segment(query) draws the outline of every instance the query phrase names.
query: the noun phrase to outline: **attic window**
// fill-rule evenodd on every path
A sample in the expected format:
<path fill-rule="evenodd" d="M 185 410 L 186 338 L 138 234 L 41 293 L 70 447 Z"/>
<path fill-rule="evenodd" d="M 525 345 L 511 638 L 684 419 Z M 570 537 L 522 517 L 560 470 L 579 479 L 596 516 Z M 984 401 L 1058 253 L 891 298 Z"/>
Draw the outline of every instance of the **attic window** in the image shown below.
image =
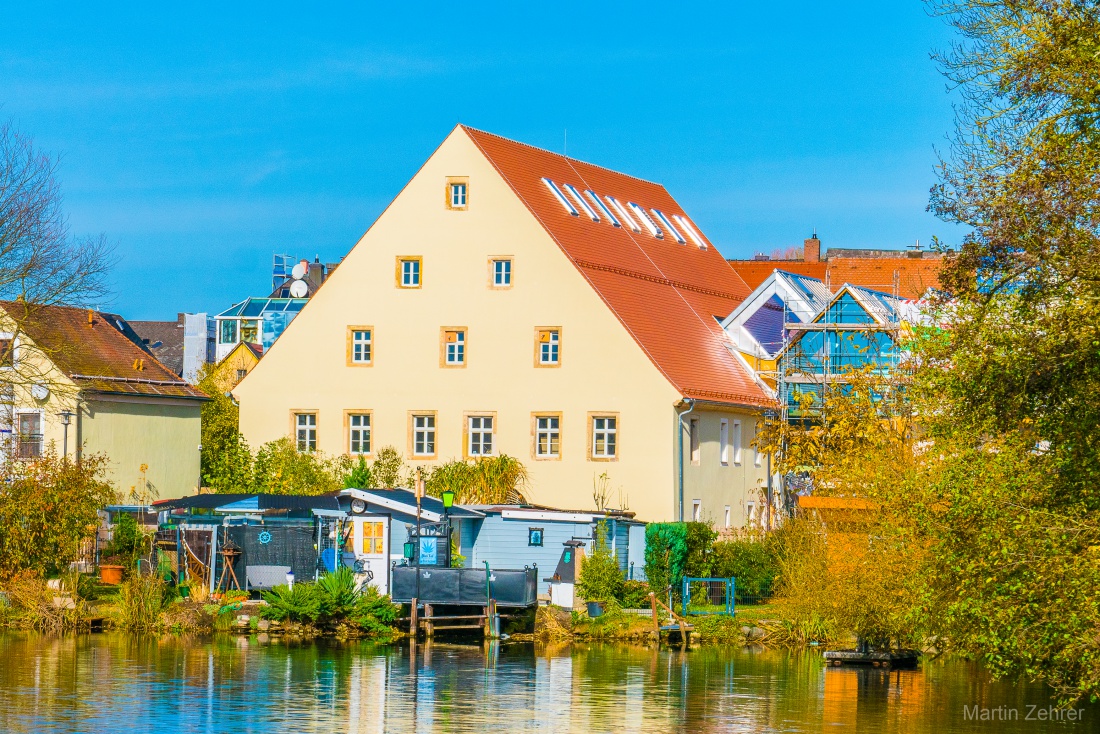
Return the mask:
<path fill-rule="evenodd" d="M 673 215 L 673 217 L 684 229 L 695 245 L 702 249 L 707 249 L 707 246 L 698 233 L 687 219 L 686 217 L 678 215 Z"/>
<path fill-rule="evenodd" d="M 577 209 L 568 201 L 554 182 L 545 177 L 541 179 L 546 185 L 554 196 L 567 211 L 567 212 L 573 216 L 579 216 Z"/>
<path fill-rule="evenodd" d="M 581 196 L 574 186 L 565 183 L 564 188 L 576 202 L 595 223 L 601 221 L 598 215 Z"/>
<path fill-rule="evenodd" d="M 669 232 L 671 232 L 679 244 L 686 244 L 686 240 L 661 211 L 652 208 L 653 213 Z"/>
<path fill-rule="evenodd" d="M 585 193 L 588 197 L 604 215 L 613 226 L 617 227 L 621 227 L 621 224 L 608 208 L 592 190 L 585 190 Z"/>
<path fill-rule="evenodd" d="M 631 208 L 645 227 L 655 237 L 663 239 L 663 232 L 649 216 L 643 208 L 637 204 L 632 202 L 627 202 Z"/>
<path fill-rule="evenodd" d="M 639 226 L 630 215 L 624 206 L 616 199 L 608 195 L 607 200 L 634 232 L 640 232 L 640 228 Z"/>

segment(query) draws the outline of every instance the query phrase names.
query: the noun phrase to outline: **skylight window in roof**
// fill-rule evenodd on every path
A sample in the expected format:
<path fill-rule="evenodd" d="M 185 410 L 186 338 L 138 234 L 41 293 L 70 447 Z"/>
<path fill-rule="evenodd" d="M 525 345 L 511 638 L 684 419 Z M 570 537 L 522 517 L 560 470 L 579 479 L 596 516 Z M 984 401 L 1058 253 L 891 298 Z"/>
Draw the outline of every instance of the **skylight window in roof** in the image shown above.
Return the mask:
<path fill-rule="evenodd" d="M 545 177 L 541 179 L 559 202 L 566 209 L 568 213 L 574 216 L 579 216 L 579 212 L 577 210 L 566 198 L 554 182 Z"/>
<path fill-rule="evenodd" d="M 629 214 L 624 206 L 616 199 L 608 195 L 607 200 L 634 232 L 641 232 L 640 227 Z"/>
<path fill-rule="evenodd" d="M 686 244 L 686 240 L 676 228 L 672 224 L 670 220 L 660 211 L 652 208 L 652 211 L 669 232 L 671 232 L 679 244 Z"/>
<path fill-rule="evenodd" d="M 614 227 L 621 227 L 621 224 L 608 208 L 592 190 L 585 190 L 585 193 L 591 201 L 595 204 L 598 209 L 609 221 Z"/>
<path fill-rule="evenodd" d="M 632 202 L 627 202 L 638 217 L 642 223 L 650 232 L 654 237 L 663 238 L 663 232 L 641 206 Z"/>
<path fill-rule="evenodd" d="M 673 215 L 673 217 L 683 228 L 686 232 L 689 238 L 693 241 L 695 245 L 702 249 L 708 248 L 706 244 L 690 222 L 686 217 L 679 215 Z"/>
<path fill-rule="evenodd" d="M 598 215 L 581 196 L 574 186 L 570 184 L 563 184 L 567 192 L 594 222 L 599 222 L 600 220 Z"/>

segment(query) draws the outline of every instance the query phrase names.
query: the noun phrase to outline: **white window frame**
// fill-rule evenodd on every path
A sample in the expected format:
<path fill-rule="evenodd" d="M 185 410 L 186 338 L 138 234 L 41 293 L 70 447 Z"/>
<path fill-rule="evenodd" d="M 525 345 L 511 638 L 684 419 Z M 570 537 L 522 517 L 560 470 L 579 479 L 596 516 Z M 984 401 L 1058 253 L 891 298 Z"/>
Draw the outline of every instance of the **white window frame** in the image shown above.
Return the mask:
<path fill-rule="evenodd" d="M 494 287 L 511 287 L 511 282 L 512 260 L 508 258 L 497 258 L 492 260 L 493 274 L 493 283 Z"/>
<path fill-rule="evenodd" d="M 356 364 L 370 364 L 373 359 L 373 329 L 352 329 L 352 362 Z M 360 337 L 365 334 L 365 338 Z"/>
<path fill-rule="evenodd" d="M 495 416 L 489 415 L 469 415 L 467 419 L 467 455 L 471 458 L 496 455 L 495 428 Z"/>
<path fill-rule="evenodd" d="M 468 192 L 467 183 L 463 182 L 450 182 L 451 204 L 451 209 L 465 209 L 467 206 Z"/>
<path fill-rule="evenodd" d="M 755 444 L 755 439 L 758 438 L 759 432 L 759 422 L 754 424 L 754 444 L 753 448 L 754 454 L 754 467 L 761 467 L 761 452 L 759 448 L 759 445 Z"/>
<path fill-rule="evenodd" d="M 313 412 L 299 412 L 295 414 L 295 444 L 298 452 L 309 453 L 317 450 L 317 413 Z"/>
<path fill-rule="evenodd" d="M 729 419 L 723 418 L 720 422 L 720 462 L 724 467 L 729 465 L 730 452 L 729 427 Z"/>
<path fill-rule="evenodd" d="M 702 499 L 692 499 L 692 513 L 691 517 L 693 522 L 702 522 Z"/>
<path fill-rule="evenodd" d="M 655 238 L 663 239 L 664 235 L 662 230 L 658 226 L 641 206 L 633 202 L 628 202 L 628 205 L 634 212 L 643 225 Z"/>
<path fill-rule="evenodd" d="M 624 205 L 619 202 L 614 196 L 606 196 L 606 200 L 610 202 L 612 206 L 629 226 L 633 232 L 640 233 L 641 229 L 631 216 Z"/>
<path fill-rule="evenodd" d="M 731 506 L 729 505 L 724 505 L 724 528 L 731 528 L 732 519 Z"/>
<path fill-rule="evenodd" d="M 560 443 L 561 435 L 561 417 L 557 415 L 536 415 L 535 448 L 536 458 L 555 459 L 561 457 L 561 447 Z M 543 436 L 545 437 L 546 452 L 542 452 Z"/>
<path fill-rule="evenodd" d="M 584 199 L 574 186 L 570 184 L 564 184 L 564 187 L 572 199 L 580 206 L 593 222 L 600 222 L 600 217 L 596 212 Z"/>
<path fill-rule="evenodd" d="M 446 341 L 444 346 L 445 364 L 448 366 L 462 366 L 466 364 L 466 360 L 465 339 L 466 333 L 464 329 L 458 329 L 447 332 L 456 334 L 456 339 L 454 342 Z"/>
<path fill-rule="evenodd" d="M 591 416 L 591 422 L 592 444 L 590 448 L 592 457 L 599 459 L 613 459 L 618 457 L 618 436 L 619 428 L 617 416 Z M 603 451 L 599 449 L 602 441 Z"/>
<path fill-rule="evenodd" d="M 734 420 L 732 428 L 733 463 L 739 466 L 742 462 L 742 424 L 740 420 Z"/>
<path fill-rule="evenodd" d="M 751 501 L 746 503 L 746 527 L 750 528 L 756 526 L 756 512 L 755 503 Z"/>
<path fill-rule="evenodd" d="M 689 418 L 689 438 L 690 458 L 692 465 L 699 465 L 701 458 L 701 447 L 700 424 L 699 418 Z"/>
<path fill-rule="evenodd" d="M 13 445 L 11 453 L 19 459 L 31 461 L 42 456 L 45 450 L 45 411 L 41 409 L 13 409 L 12 414 L 12 439 Z M 39 433 L 27 435 L 37 435 L 37 453 L 30 456 L 21 456 L 20 451 L 23 435 L 20 430 L 20 416 L 32 416 L 37 416 Z"/>
<path fill-rule="evenodd" d="M 594 191 L 586 188 L 585 193 L 591 201 L 595 204 L 598 209 L 608 220 L 614 227 L 621 228 L 621 224 L 607 206 Z"/>
<path fill-rule="evenodd" d="M 671 221 L 659 210 L 655 209 L 651 209 L 658 219 L 680 244 L 686 244 L 686 240 L 681 234 L 673 225 Z"/>
<path fill-rule="evenodd" d="M 370 413 L 348 413 L 348 449 L 350 455 L 368 455 L 372 453 L 372 430 Z M 359 450 L 355 450 L 357 441 L 359 445 Z"/>
<path fill-rule="evenodd" d="M 697 247 L 701 249 L 707 249 L 707 245 L 703 240 L 700 234 L 696 231 L 691 223 L 685 216 L 679 215 L 673 215 L 673 218 L 681 225 Z"/>
<path fill-rule="evenodd" d="M 437 451 L 436 440 L 436 414 L 413 414 L 413 456 L 435 456 Z"/>
<path fill-rule="evenodd" d="M 421 260 L 414 258 L 401 259 L 401 286 L 404 288 L 418 288 L 421 284 Z"/>
<path fill-rule="evenodd" d="M 567 200 L 562 192 L 552 180 L 545 177 L 541 179 L 554 196 L 570 215 L 575 216 L 579 216 L 577 209 Z"/>
<path fill-rule="evenodd" d="M 560 351 L 561 347 L 560 340 L 560 330 L 554 329 L 540 330 L 539 355 L 539 364 L 545 366 L 557 365 L 560 364 Z M 541 342 L 541 331 L 549 332 L 550 338 L 548 342 Z"/>

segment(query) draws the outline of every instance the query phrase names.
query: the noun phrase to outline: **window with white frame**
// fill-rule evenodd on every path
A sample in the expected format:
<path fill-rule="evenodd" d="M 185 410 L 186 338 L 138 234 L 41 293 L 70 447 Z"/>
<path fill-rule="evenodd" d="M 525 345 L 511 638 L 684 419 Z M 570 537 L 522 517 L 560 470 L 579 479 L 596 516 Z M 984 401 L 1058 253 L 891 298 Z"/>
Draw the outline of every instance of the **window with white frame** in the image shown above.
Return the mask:
<path fill-rule="evenodd" d="M 493 286 L 503 288 L 511 286 L 512 264 L 512 259 L 492 259 L 492 280 Z"/>
<path fill-rule="evenodd" d="M 433 456 L 436 452 L 436 418 L 434 414 L 413 415 L 413 454 L 417 456 Z"/>
<path fill-rule="evenodd" d="M 536 416 L 536 457 L 543 458 L 560 458 L 560 417 L 556 415 Z"/>
<path fill-rule="evenodd" d="M 349 414 L 348 426 L 349 432 L 349 454 L 371 454 L 371 416 L 368 412 L 360 414 Z"/>
<path fill-rule="evenodd" d="M 35 459 L 41 457 L 44 445 L 43 424 L 43 416 L 41 412 L 17 412 L 16 457 L 20 459 Z"/>
<path fill-rule="evenodd" d="M 741 464 L 742 460 L 742 426 L 741 421 L 735 420 L 732 427 L 733 433 L 732 439 L 733 459 L 734 464 Z"/>
<path fill-rule="evenodd" d="M 556 329 L 540 329 L 538 333 L 538 363 L 542 366 L 551 366 L 558 365 L 560 361 L 560 330 Z"/>
<path fill-rule="evenodd" d="M 617 418 L 609 416 L 592 416 L 592 438 L 591 453 L 593 458 L 615 458 L 617 454 Z"/>
<path fill-rule="evenodd" d="M 724 508 L 724 528 L 731 528 L 731 506 L 727 505 Z"/>
<path fill-rule="evenodd" d="M 472 457 L 494 455 L 494 418 L 490 416 L 468 416 L 468 455 Z"/>
<path fill-rule="evenodd" d="M 464 182 L 452 182 L 450 185 L 450 200 L 452 209 L 463 209 L 467 207 L 467 184 Z"/>
<path fill-rule="evenodd" d="M 419 258 L 403 258 L 399 260 L 399 285 L 403 288 L 419 288 L 421 285 L 421 274 L 422 260 Z"/>
<path fill-rule="evenodd" d="M 729 423 L 728 419 L 721 419 L 720 424 L 720 463 L 725 466 L 729 464 L 730 445 L 729 444 Z"/>
<path fill-rule="evenodd" d="M 465 364 L 465 351 L 466 331 L 462 329 L 460 330 L 448 330 L 444 331 L 444 361 L 447 366 L 461 366 Z"/>
<path fill-rule="evenodd" d="M 317 446 L 317 417 L 315 413 L 295 413 L 296 441 L 297 450 L 301 452 L 312 452 L 316 450 Z"/>
<path fill-rule="evenodd" d="M 700 446 L 699 421 L 694 417 L 689 420 L 689 435 L 690 455 L 692 464 L 699 464 L 701 451 Z"/>
<path fill-rule="evenodd" d="M 369 364 L 372 360 L 372 330 L 368 329 L 352 329 L 352 362 L 358 364 Z"/>
<path fill-rule="evenodd" d="M 702 519 L 702 503 L 701 499 L 694 499 L 692 502 L 692 513 L 691 518 L 693 522 L 700 522 Z"/>
<path fill-rule="evenodd" d="M 220 344 L 236 344 L 238 340 L 237 337 L 238 321 L 226 319 L 219 322 L 219 338 L 218 340 Z"/>
<path fill-rule="evenodd" d="M 754 443 L 753 452 L 754 450 L 754 464 L 757 468 L 761 466 L 761 454 L 760 447 Z M 754 438 L 758 438 L 760 430 L 759 421 L 754 426 Z"/>
<path fill-rule="evenodd" d="M 754 502 L 746 502 L 746 526 L 751 528 L 755 526 L 756 522 L 756 510 Z"/>

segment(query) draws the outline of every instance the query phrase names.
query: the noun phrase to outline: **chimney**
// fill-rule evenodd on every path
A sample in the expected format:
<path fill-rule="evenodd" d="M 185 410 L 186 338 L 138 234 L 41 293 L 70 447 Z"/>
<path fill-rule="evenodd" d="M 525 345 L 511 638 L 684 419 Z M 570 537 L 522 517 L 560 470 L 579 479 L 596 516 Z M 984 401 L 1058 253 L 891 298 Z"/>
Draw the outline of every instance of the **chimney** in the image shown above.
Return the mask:
<path fill-rule="evenodd" d="M 811 238 L 804 240 L 804 254 L 803 258 L 805 262 L 819 262 L 821 259 L 821 243 L 816 234 L 816 229 Z"/>

